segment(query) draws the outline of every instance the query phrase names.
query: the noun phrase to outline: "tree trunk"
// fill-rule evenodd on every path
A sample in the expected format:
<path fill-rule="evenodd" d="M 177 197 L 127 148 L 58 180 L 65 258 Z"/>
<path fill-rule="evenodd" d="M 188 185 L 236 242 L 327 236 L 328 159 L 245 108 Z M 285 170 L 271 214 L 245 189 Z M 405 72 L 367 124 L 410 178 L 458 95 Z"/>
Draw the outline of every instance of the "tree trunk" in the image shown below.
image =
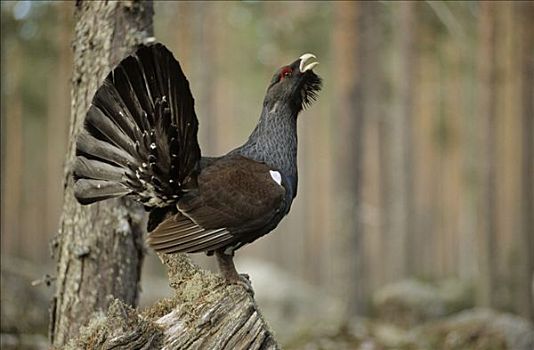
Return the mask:
<path fill-rule="evenodd" d="M 388 280 L 393 281 L 404 278 L 409 275 L 413 257 L 410 253 L 413 243 L 413 212 L 414 208 L 413 199 L 413 175 L 414 163 L 412 139 L 412 122 L 414 74 L 415 60 L 414 30 L 415 4 L 411 2 L 399 2 L 392 5 L 392 21 L 394 30 L 391 35 L 392 49 L 389 63 L 391 68 L 391 107 L 387 114 L 384 129 L 385 139 L 384 152 L 385 170 L 383 176 L 384 190 L 388 193 L 384 196 L 385 222 L 385 245 L 387 254 L 386 261 L 387 270 L 386 275 Z"/>
<path fill-rule="evenodd" d="M 336 2 L 334 6 L 335 13 L 334 44 L 335 67 L 336 95 L 341 98 L 334 114 L 339 116 L 340 134 L 338 149 L 342 150 L 339 155 L 338 163 L 343 165 L 338 179 L 339 211 L 337 218 L 340 223 L 339 232 L 336 247 L 338 254 L 335 264 L 337 289 L 340 297 L 347 302 L 346 315 L 348 317 L 364 312 L 365 298 L 364 280 L 363 227 L 361 216 L 361 195 L 362 167 L 364 151 L 363 146 L 364 127 L 363 84 L 362 73 L 364 69 L 364 46 L 366 38 L 363 32 L 364 27 L 365 14 L 369 12 L 369 7 L 376 5 L 363 2 Z"/>
<path fill-rule="evenodd" d="M 416 58 L 417 57 L 415 31 L 414 24 L 416 23 L 415 8 L 416 3 L 407 1 L 401 3 L 399 13 L 400 52 L 398 92 L 399 94 L 399 109 L 400 113 L 397 117 L 402 124 L 400 127 L 402 156 L 402 164 L 398 172 L 403 174 L 398 181 L 402 181 L 399 186 L 403 187 L 402 194 L 402 213 L 403 219 L 399 218 L 403 225 L 400 231 L 403 231 L 401 245 L 397 249 L 404 251 L 404 256 L 402 262 L 402 273 L 409 275 L 413 273 L 413 268 L 415 264 L 413 260 L 415 254 L 414 249 L 415 242 L 413 238 L 414 232 L 414 188 L 413 184 L 414 180 L 415 158 L 413 154 L 414 149 L 413 144 L 413 96 L 415 95 L 414 86 L 414 69 L 417 65 Z"/>
<path fill-rule="evenodd" d="M 144 224 L 144 215 L 141 210 L 124 200 L 111 200 L 89 206 L 80 206 L 73 195 L 73 182 L 70 171 L 75 155 L 75 142 L 94 93 L 112 67 L 152 33 L 152 2 L 131 2 L 77 1 L 75 10 L 74 67 L 72 82 L 70 138 L 65 168 L 65 195 L 59 233 L 52 243 L 54 256 L 57 260 L 56 292 L 51 306 L 50 335 L 53 345 L 61 346 L 78 334 L 81 326 L 86 324 L 95 311 L 106 310 L 115 297 L 128 305 L 135 306 L 138 300 L 140 274 L 144 252 L 143 238 Z"/>
<path fill-rule="evenodd" d="M 497 109 L 497 99 L 498 71 L 496 65 L 496 36 L 498 32 L 496 16 L 498 4 L 490 2 L 481 2 L 479 17 L 479 41 L 478 64 L 479 85 L 478 94 L 478 108 L 479 128 L 482 134 L 480 143 L 481 153 L 479 158 L 480 164 L 479 174 L 480 180 L 478 199 L 478 247 L 479 269 L 479 282 L 477 286 L 477 304 L 488 307 L 495 306 L 495 290 L 497 286 L 496 245 L 497 224 L 496 201 L 496 159 L 495 140 Z"/>
<path fill-rule="evenodd" d="M 534 90 L 534 25 L 532 21 L 534 14 L 534 3 L 520 3 L 515 4 L 521 26 L 521 41 L 524 46 L 522 50 L 522 90 L 523 94 L 522 99 L 522 180 L 522 231 L 520 241 L 518 245 L 521 249 L 522 264 L 520 282 L 518 290 L 519 314 L 534 321 L 534 204 Z"/>
<path fill-rule="evenodd" d="M 163 300 L 141 313 L 117 300 L 112 303 L 105 317 L 96 316 L 78 337 L 70 342 L 66 348 L 74 350 L 85 349 L 89 350 L 102 349 L 128 350 L 135 349 L 201 349 L 220 350 L 279 349 L 271 331 L 263 319 L 252 296 L 241 285 L 228 285 L 222 277 L 213 274 L 199 268 L 184 254 L 160 255 L 160 259 L 168 267 L 170 284 L 176 291 L 173 298 Z"/>
<path fill-rule="evenodd" d="M 46 128 L 46 143 L 47 147 L 46 158 L 46 201 L 47 205 L 44 211 L 46 220 L 45 227 L 47 233 L 51 234 L 57 230 L 57 219 L 61 214 L 63 178 L 64 170 L 64 159 L 60 155 L 65 154 L 68 144 L 68 129 L 70 101 L 65 96 L 69 96 L 70 88 L 69 80 L 65 78 L 70 76 L 72 61 L 71 45 L 72 7 L 65 3 L 57 7 L 56 13 L 58 17 L 54 30 L 54 36 L 55 44 L 58 50 L 58 61 L 55 69 L 48 79 L 48 106 Z M 41 261 L 46 259 L 46 249 L 44 253 L 41 244 L 39 248 L 42 257 Z M 42 178 L 36 181 L 42 186 Z"/>
<path fill-rule="evenodd" d="M 192 30 L 193 34 L 193 47 L 195 58 L 196 63 L 193 68 L 198 70 L 196 75 L 199 79 L 196 83 L 199 93 L 196 97 L 198 101 L 198 115 L 203 115 L 205 121 L 199 135 L 204 154 L 216 154 L 218 140 L 217 125 L 217 113 L 215 107 L 215 88 L 218 75 L 214 74 L 214 68 L 217 69 L 217 40 L 214 40 L 218 29 L 215 24 L 216 18 L 213 4 L 209 6 L 201 2 L 192 2 L 192 8 L 194 17 Z"/>
<path fill-rule="evenodd" d="M 21 81 L 20 77 L 22 68 L 21 63 L 17 60 L 12 60 L 9 69 L 12 75 L 12 91 L 2 103 L 2 126 L 1 130 L 2 164 L 2 186 L 1 190 L 2 212 L 1 228 L 2 232 L 1 238 L 2 248 L 2 253 L 7 252 L 11 255 L 20 256 L 20 242 L 15 235 L 21 233 L 22 209 L 23 207 L 21 201 L 23 190 L 23 180 L 21 175 L 24 171 L 23 156 L 23 103 L 19 85 Z M 18 45 L 13 45 L 15 49 L 9 50 L 13 57 L 20 57 Z M 2 56 L 2 64 L 7 65 L 7 59 Z M 5 79 L 2 79 L 2 89 L 4 90 Z M 4 55 L 7 50 L 2 50 L 2 55 Z M 6 41 L 6 49 L 10 46 Z"/>

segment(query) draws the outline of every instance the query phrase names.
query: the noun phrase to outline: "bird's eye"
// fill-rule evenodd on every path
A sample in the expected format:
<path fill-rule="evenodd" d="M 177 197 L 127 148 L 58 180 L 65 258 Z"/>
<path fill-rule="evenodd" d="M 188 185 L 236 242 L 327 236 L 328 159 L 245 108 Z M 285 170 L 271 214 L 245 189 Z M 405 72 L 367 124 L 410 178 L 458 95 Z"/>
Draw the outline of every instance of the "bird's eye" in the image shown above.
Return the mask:
<path fill-rule="evenodd" d="M 282 69 L 280 75 L 281 78 L 284 78 L 290 76 L 292 73 L 292 68 L 290 67 L 285 67 L 283 68 Z"/>

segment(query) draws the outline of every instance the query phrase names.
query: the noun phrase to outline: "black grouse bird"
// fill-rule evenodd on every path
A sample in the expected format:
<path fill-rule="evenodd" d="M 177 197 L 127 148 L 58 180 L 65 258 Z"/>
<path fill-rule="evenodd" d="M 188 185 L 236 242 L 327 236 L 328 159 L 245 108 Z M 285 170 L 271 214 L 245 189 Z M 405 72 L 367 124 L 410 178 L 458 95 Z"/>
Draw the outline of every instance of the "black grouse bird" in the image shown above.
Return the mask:
<path fill-rule="evenodd" d="M 75 182 L 75 196 L 80 203 L 88 204 L 114 197 L 130 195 L 145 206 L 150 212 L 148 224 L 148 244 L 157 251 L 167 253 L 183 252 L 190 253 L 202 252 L 215 253 L 222 274 L 231 283 L 239 282 L 240 278 L 233 264 L 234 251 L 273 230 L 288 212 L 297 191 L 297 115 L 316 98 L 322 81 L 312 70 L 318 63 L 313 54 L 305 54 L 292 63 L 279 69 L 268 86 L 259 121 L 249 138 L 243 145 L 220 157 L 202 157 L 197 140 L 198 121 L 194 109 L 194 100 L 187 80 L 178 62 L 164 45 L 157 43 L 140 46 L 135 53 L 125 58 L 106 78 L 95 94 L 85 120 L 84 128 L 77 140 L 77 155 L 73 171 Z"/>

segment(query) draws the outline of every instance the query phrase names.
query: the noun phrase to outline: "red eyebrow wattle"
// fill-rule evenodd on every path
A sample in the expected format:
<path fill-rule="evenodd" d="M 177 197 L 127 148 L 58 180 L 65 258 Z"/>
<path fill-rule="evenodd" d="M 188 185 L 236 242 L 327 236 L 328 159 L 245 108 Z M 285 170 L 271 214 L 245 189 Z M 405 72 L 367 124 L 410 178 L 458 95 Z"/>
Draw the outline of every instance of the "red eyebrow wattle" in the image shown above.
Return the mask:
<path fill-rule="evenodd" d="M 283 77 L 286 73 L 290 73 L 292 72 L 292 68 L 288 66 L 284 67 L 283 67 L 281 71 L 281 76 Z"/>

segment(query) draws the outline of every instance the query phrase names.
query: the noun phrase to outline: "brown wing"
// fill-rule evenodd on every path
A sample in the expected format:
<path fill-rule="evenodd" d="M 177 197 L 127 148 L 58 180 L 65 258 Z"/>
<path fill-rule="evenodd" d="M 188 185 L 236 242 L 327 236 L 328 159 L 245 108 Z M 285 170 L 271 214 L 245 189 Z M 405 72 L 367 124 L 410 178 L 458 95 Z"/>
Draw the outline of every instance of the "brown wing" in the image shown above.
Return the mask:
<path fill-rule="evenodd" d="M 164 221 L 159 225 L 149 235 L 147 239 L 150 246 L 157 251 L 166 253 L 181 252 L 187 252 L 191 253 L 209 250 L 214 250 L 227 245 L 233 241 L 234 237 L 226 228 L 212 229 L 207 229 L 200 226 L 188 218 L 179 213 Z"/>
<path fill-rule="evenodd" d="M 179 213 L 161 223 L 149 236 L 148 241 L 154 249 L 167 252 L 194 252 L 214 250 L 229 245 L 238 240 L 240 235 L 254 232 L 269 224 L 283 205 L 285 189 L 274 180 L 270 173 L 271 169 L 266 165 L 241 156 L 234 155 L 217 160 L 201 171 L 198 177 L 198 189 L 187 193 L 178 203 Z"/>

